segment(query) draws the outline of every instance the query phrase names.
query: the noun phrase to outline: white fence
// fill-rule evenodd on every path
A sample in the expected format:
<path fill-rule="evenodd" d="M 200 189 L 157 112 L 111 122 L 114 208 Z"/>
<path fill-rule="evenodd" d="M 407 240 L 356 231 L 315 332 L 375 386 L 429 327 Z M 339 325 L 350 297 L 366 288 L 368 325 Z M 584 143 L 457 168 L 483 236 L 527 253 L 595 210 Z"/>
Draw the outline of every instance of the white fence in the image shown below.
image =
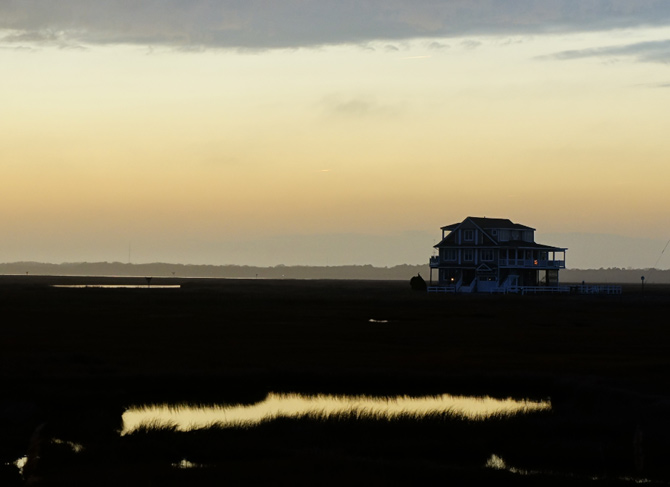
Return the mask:
<path fill-rule="evenodd" d="M 570 286 L 570 292 L 578 294 L 611 294 L 616 295 L 622 293 L 622 287 L 618 285 L 578 285 L 576 286 Z"/>
<path fill-rule="evenodd" d="M 426 290 L 430 293 L 455 293 L 456 291 L 456 286 L 451 285 L 453 286 L 428 286 Z"/>
<path fill-rule="evenodd" d="M 509 292 L 515 293 L 519 293 L 523 295 L 528 294 L 544 294 L 548 293 L 552 294 L 563 293 L 570 293 L 570 286 L 516 286 L 510 288 Z"/>
<path fill-rule="evenodd" d="M 569 286 L 562 285 L 558 286 L 521 286 L 495 287 L 480 293 L 483 294 L 505 293 L 520 294 L 524 295 L 529 294 L 584 294 L 591 295 L 596 294 L 617 295 L 622 293 L 622 287 L 615 285 L 585 285 Z M 462 293 L 466 294 L 470 293 L 470 288 L 462 288 L 454 285 L 448 286 L 427 286 L 427 293 Z"/>

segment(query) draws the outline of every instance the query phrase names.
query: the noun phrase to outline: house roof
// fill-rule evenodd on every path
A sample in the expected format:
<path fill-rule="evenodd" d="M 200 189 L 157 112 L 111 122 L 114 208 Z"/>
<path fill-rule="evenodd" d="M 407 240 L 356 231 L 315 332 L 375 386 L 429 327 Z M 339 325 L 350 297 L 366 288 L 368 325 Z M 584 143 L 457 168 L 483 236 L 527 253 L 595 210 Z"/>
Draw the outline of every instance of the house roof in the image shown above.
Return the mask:
<path fill-rule="evenodd" d="M 483 229 L 504 229 L 527 230 L 535 230 L 534 228 L 515 223 L 508 219 L 480 217 L 468 217 L 462 222 L 456 223 L 442 227 L 441 230 L 453 230 L 468 220 Z"/>

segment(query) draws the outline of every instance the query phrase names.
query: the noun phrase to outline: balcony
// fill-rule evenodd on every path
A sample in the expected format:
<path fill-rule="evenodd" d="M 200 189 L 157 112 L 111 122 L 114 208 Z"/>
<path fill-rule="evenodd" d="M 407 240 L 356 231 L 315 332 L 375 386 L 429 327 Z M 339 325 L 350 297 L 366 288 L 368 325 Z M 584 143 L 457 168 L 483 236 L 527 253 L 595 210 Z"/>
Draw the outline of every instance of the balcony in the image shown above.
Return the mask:
<path fill-rule="evenodd" d="M 565 260 L 561 259 L 530 259 L 500 258 L 497 262 L 497 267 L 504 268 L 548 269 L 565 269 Z M 440 260 L 440 256 L 431 256 L 429 262 L 430 268 L 451 267 L 470 266 L 482 264 L 487 264 L 490 266 L 496 266 L 496 261 L 485 261 L 479 260 L 476 262 L 472 260 L 464 261 L 460 264 L 455 260 Z"/>
<path fill-rule="evenodd" d="M 507 259 L 501 258 L 498 262 L 499 267 L 504 268 L 525 268 L 532 269 L 530 268 L 545 269 L 561 269 L 565 268 L 565 260 L 535 259 Z"/>

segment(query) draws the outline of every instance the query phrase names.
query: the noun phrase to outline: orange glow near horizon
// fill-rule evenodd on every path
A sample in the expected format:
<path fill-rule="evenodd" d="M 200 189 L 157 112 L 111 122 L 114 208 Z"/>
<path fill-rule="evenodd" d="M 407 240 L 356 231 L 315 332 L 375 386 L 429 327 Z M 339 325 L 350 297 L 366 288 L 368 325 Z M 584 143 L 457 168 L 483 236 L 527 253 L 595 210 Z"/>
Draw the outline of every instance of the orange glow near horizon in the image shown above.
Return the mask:
<path fill-rule="evenodd" d="M 540 60 L 541 55 L 581 46 L 579 36 L 545 36 L 508 47 L 490 37 L 475 49 L 460 47 L 426 52 L 426 42 L 408 42 L 400 52 L 346 46 L 253 53 L 223 51 L 147 53 L 141 49 L 121 46 L 96 47 L 80 51 L 45 48 L 26 56 L 9 50 L 0 53 L 0 62 L 7 67 L 4 85 L 13 93 L 2 109 L 0 156 L 3 162 L 0 215 L 6 232 L 44 240 L 59 229 L 79 236 L 90 230 L 126 240 L 177 235 L 193 239 L 230 240 L 289 234 L 393 234 L 406 231 L 439 232 L 439 227 L 470 215 L 506 217 L 550 233 L 590 232 L 667 239 L 670 166 L 666 162 L 670 141 L 664 131 L 669 90 L 651 86 L 667 81 L 662 65 L 627 62 L 605 65 L 594 59 Z M 596 44 L 611 40 L 604 33 Z"/>

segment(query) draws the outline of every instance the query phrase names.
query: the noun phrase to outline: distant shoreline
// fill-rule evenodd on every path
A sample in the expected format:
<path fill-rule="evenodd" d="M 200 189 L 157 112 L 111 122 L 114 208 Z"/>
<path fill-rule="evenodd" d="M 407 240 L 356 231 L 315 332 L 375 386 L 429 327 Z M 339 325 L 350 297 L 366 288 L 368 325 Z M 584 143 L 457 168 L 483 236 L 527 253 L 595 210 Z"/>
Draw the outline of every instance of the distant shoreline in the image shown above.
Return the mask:
<path fill-rule="evenodd" d="M 419 273 L 426 281 L 430 280 L 430 267 L 426 264 L 412 265 L 408 264 L 385 267 L 377 267 L 369 265 L 319 266 L 283 266 L 262 267 L 241 265 L 196 265 L 163 263 L 133 264 L 114 262 L 52 264 L 35 262 L 16 262 L 12 263 L 0 263 L 0 276 L 32 276 L 109 277 L 199 278 L 252 279 L 332 279 L 355 280 L 408 280 Z M 641 284 L 641 277 L 645 276 L 645 284 L 670 284 L 670 270 L 606 268 L 608 269 L 565 269 L 560 272 L 560 281 L 566 283 L 616 283 Z"/>

